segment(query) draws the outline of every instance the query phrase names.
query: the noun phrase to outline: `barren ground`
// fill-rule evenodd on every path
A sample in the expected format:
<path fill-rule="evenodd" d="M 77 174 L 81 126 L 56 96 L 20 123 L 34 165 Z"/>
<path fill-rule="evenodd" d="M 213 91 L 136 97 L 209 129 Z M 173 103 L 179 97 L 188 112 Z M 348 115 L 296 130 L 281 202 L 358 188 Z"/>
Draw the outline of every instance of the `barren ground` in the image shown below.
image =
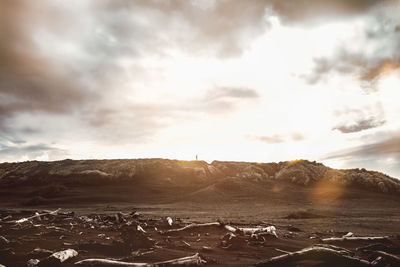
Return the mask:
<path fill-rule="evenodd" d="M 0 263 L 6 266 L 27 266 L 27 261 L 34 258 L 45 259 L 50 253 L 33 252 L 36 247 L 54 252 L 71 248 L 78 252 L 78 256 L 65 262 L 62 266 L 71 266 L 79 260 L 90 258 L 104 258 L 132 262 L 157 262 L 192 255 L 198 252 L 207 262 L 206 266 L 250 266 L 262 260 L 285 253 L 279 250 L 292 252 L 322 242 L 321 238 L 340 237 L 349 232 L 357 236 L 390 236 L 388 241 L 350 241 L 330 242 L 328 243 L 352 250 L 356 256 L 371 261 L 375 258 L 373 254 L 355 249 L 372 244 L 381 244 L 394 255 L 400 256 L 400 215 L 399 198 L 395 196 L 357 190 L 342 192 L 323 190 L 316 193 L 312 189 L 288 184 L 268 184 L 272 191 L 259 194 L 234 190 L 219 194 L 208 192 L 185 193 L 176 188 L 168 192 L 140 192 L 133 186 L 122 185 L 118 186 L 94 187 L 90 189 L 72 188 L 65 195 L 57 197 L 42 205 L 32 207 L 23 205 L 30 188 L 1 189 L 0 234 L 10 242 L 3 241 L 0 245 Z M 276 226 L 278 238 L 267 236 L 263 239 L 240 236 L 233 241 L 225 242 L 222 238 L 228 231 L 223 227 L 214 226 L 188 230 L 167 234 L 160 232 L 171 229 L 178 228 L 193 223 L 215 222 L 218 220 L 235 227 Z M 58 216 L 49 215 L 18 224 L 8 222 L 53 209 L 62 208 Z M 295 262 L 293 266 L 328 266 L 322 261 Z M 144 236 L 136 230 L 138 224 L 147 232 Z M 166 217 L 171 217 L 173 221 L 172 227 L 167 224 Z M 152 241 L 148 244 L 146 237 Z M 120 213 L 120 219 L 115 218 Z"/>

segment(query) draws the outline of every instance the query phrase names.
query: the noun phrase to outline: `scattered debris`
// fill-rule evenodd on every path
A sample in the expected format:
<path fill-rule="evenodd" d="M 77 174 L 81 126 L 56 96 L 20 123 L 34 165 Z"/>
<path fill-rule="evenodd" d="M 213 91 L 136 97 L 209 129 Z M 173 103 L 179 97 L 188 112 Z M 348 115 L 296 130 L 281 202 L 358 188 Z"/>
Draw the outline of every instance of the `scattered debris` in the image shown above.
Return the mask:
<path fill-rule="evenodd" d="M 393 264 L 393 266 L 400 266 L 400 257 L 383 251 L 375 251 L 374 254 L 379 256 L 385 259 L 385 261 L 389 263 L 389 264 Z"/>
<path fill-rule="evenodd" d="M 180 241 L 188 247 L 191 247 L 191 245 L 187 242 L 183 240 Z"/>
<path fill-rule="evenodd" d="M 47 267 L 58 266 L 59 264 L 64 262 L 78 255 L 78 252 L 73 249 L 68 249 L 62 251 L 56 252 L 52 254 L 46 258 L 42 260 L 36 259 L 30 259 L 26 264 L 30 267 L 38 266 L 39 267 Z"/>
<path fill-rule="evenodd" d="M 276 233 L 276 229 L 275 226 L 269 226 L 267 227 L 255 227 L 249 228 L 251 227 L 243 228 L 238 228 L 239 231 L 245 235 L 251 235 L 255 234 L 260 233 L 270 234 L 276 237 L 278 237 Z"/>
<path fill-rule="evenodd" d="M 323 242 L 340 241 L 347 241 L 345 240 L 353 241 L 357 241 L 361 240 L 366 241 L 382 241 L 387 240 L 390 238 L 387 236 L 369 237 L 356 237 L 352 236 L 346 237 L 344 236 L 339 238 L 337 237 L 326 238 L 322 239 Z"/>
<path fill-rule="evenodd" d="M 4 236 L 0 236 L 0 245 L 5 245 L 10 243 L 10 241 L 6 238 Z"/>
<path fill-rule="evenodd" d="M 168 266 L 200 266 L 207 262 L 202 259 L 198 253 L 194 254 L 194 255 L 176 259 L 165 261 L 153 263 L 134 263 L 118 261 L 105 259 L 87 259 L 76 262 L 75 265 L 94 266 L 99 266 L 97 267 L 106 266 L 123 266 L 138 267 L 143 266 L 147 267 Z"/>
<path fill-rule="evenodd" d="M 167 217 L 166 219 L 168 224 L 170 225 L 168 226 L 172 226 L 173 222 L 172 218 L 171 217 Z"/>
<path fill-rule="evenodd" d="M 277 248 L 275 248 L 276 251 L 281 252 L 286 254 L 290 254 L 292 252 L 287 251 Z"/>
<path fill-rule="evenodd" d="M 298 251 L 285 254 L 262 261 L 255 265 L 261 267 L 282 265 L 284 266 L 289 264 L 294 265 L 297 261 L 312 260 L 316 260 L 328 263 L 333 266 L 370 266 L 370 262 L 353 256 L 348 253 L 348 251 L 337 247 L 329 247 L 315 245 L 311 247 L 303 249 Z"/>
<path fill-rule="evenodd" d="M 46 212 L 41 214 L 37 213 L 34 215 L 29 217 L 23 218 L 13 221 L 8 221 L 4 223 L 23 223 L 35 218 L 40 218 L 41 216 L 48 215 L 55 215 L 61 210 L 60 208 L 54 211 L 52 211 Z"/>
<path fill-rule="evenodd" d="M 197 254 L 164 262 L 159 260 L 180 257 L 175 252 L 199 251 L 205 254 L 208 263 L 228 266 L 238 259 L 254 260 L 262 254 L 254 254 L 272 251 L 276 256 L 278 250 L 283 255 L 262 261 L 258 266 L 295 266 L 307 261 L 318 262 L 319 266 L 329 263 L 333 266 L 383 266 L 388 267 L 399 266 L 400 242 L 395 236 L 373 236 L 357 237 L 351 232 L 338 231 L 334 229 L 327 231 L 316 227 L 311 233 L 291 225 L 279 225 L 283 229 L 280 235 L 288 238 L 278 239 L 276 227 L 261 220 L 259 225 L 245 225 L 243 220 L 235 223 L 220 220 L 216 222 L 183 224 L 181 220 L 170 217 L 162 217 L 157 214 L 153 217 L 138 217 L 137 213 L 114 212 L 109 214 L 99 214 L 77 215 L 73 212 L 39 211 L 24 210 L 22 211 L 4 211 L 0 216 L 14 219 L 7 222 L 0 221 L 0 263 L 9 266 L 21 266 L 26 265 L 34 267 L 70 266 L 76 262 L 82 266 L 173 266 L 185 264 L 200 265 L 204 263 L 204 259 Z M 360 240 L 363 247 L 356 248 L 355 243 L 342 243 L 346 248 L 334 246 L 329 241 Z M 302 244 L 314 243 L 324 237 L 321 243 L 300 250 Z M 233 258 L 224 257 L 223 262 L 218 258 L 221 253 L 232 254 Z M 290 230 L 297 232 L 303 233 L 293 234 Z M 249 265 L 243 261 L 238 264 Z M 308 240 L 311 235 L 315 240 Z"/>
<path fill-rule="evenodd" d="M 212 251 L 212 248 L 208 246 L 204 246 L 203 245 L 202 250 L 206 252 Z"/>
<path fill-rule="evenodd" d="M 189 229 L 205 227 L 216 226 L 220 226 L 222 225 L 218 222 L 213 222 L 209 223 L 205 223 L 199 224 L 193 223 L 185 226 L 181 228 L 176 229 L 172 229 L 162 232 L 162 234 L 170 233 L 175 232 L 179 232 L 184 231 Z"/>
<path fill-rule="evenodd" d="M 146 233 L 146 231 L 139 225 L 137 225 L 137 230 L 141 232 Z"/>
<path fill-rule="evenodd" d="M 355 235 L 351 232 L 348 232 L 348 233 L 342 236 L 344 238 L 348 237 L 352 237 Z"/>
<path fill-rule="evenodd" d="M 38 265 L 40 262 L 40 260 L 36 259 L 30 259 L 29 261 L 28 259 L 27 266 L 30 267 L 34 267 L 38 266 Z"/>
<path fill-rule="evenodd" d="M 221 238 L 221 247 L 225 249 L 238 249 L 242 247 L 242 246 L 246 244 L 244 239 L 241 238 L 237 235 L 231 232 L 230 232 L 226 234 Z"/>
<path fill-rule="evenodd" d="M 357 248 L 356 250 L 359 251 L 367 252 L 378 251 L 382 251 L 390 253 L 400 254 L 400 248 L 386 245 L 378 243 L 379 244 L 373 244 L 362 247 Z"/>
<path fill-rule="evenodd" d="M 235 233 L 238 229 L 229 225 L 224 225 L 225 229 L 231 232 Z"/>
<path fill-rule="evenodd" d="M 140 249 L 132 252 L 131 251 L 131 255 L 133 258 L 148 254 L 152 253 L 155 251 L 153 250 L 143 251 Z"/>
<path fill-rule="evenodd" d="M 62 251 L 56 252 L 49 256 L 49 259 L 55 259 L 61 263 L 66 261 L 69 259 L 74 257 L 78 255 L 78 253 L 76 250 L 72 249 L 67 249 Z"/>

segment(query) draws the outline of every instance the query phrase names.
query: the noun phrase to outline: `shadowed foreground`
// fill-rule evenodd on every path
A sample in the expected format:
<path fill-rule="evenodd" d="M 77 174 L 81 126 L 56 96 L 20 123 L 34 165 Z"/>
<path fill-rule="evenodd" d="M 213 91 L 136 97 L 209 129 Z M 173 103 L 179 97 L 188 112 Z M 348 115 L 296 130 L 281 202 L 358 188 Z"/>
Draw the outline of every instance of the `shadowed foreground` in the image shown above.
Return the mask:
<path fill-rule="evenodd" d="M 286 266 L 391 266 L 397 266 L 396 257 L 400 256 L 400 223 L 398 181 L 379 173 L 362 170 L 334 170 L 317 163 L 305 161 L 263 164 L 220 162 L 209 164 L 202 162 L 186 162 L 155 159 L 148 160 L 38 162 L 0 164 L 1 173 L 0 252 L 0 264 L 7 266 L 27 266 L 27 261 L 32 266 L 71 266 L 78 262 L 84 266 L 118 266 L 121 262 L 154 263 L 158 266 L 175 266 L 185 260 L 194 265 L 217 266 Z M 62 262 L 53 253 L 62 251 L 70 256 Z M 270 226 L 274 226 L 277 230 L 272 232 Z M 97 259 L 97 261 L 83 261 L 88 259 Z"/>

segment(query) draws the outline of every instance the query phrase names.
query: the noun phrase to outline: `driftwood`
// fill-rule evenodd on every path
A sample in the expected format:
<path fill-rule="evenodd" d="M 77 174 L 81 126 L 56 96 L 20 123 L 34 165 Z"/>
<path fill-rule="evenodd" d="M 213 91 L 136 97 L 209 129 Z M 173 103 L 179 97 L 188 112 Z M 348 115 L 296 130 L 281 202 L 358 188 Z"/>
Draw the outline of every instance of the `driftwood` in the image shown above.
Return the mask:
<path fill-rule="evenodd" d="M 134 263 L 117 261 L 113 260 L 103 259 L 88 259 L 79 261 L 75 263 L 75 265 L 92 266 L 119 266 L 142 267 L 157 267 L 180 266 L 200 266 L 207 262 L 202 259 L 198 253 L 194 254 L 194 255 L 176 259 L 165 261 L 153 263 Z"/>
<path fill-rule="evenodd" d="M 58 261 L 62 263 L 63 262 L 78 255 L 78 252 L 73 249 L 67 249 L 62 251 L 56 252 L 49 256 L 49 258 L 53 258 L 58 260 Z"/>
<path fill-rule="evenodd" d="M 385 259 L 387 263 L 393 264 L 393 266 L 400 266 L 400 257 L 397 256 L 383 251 L 376 251 L 375 250 L 374 255 L 377 255 Z"/>
<path fill-rule="evenodd" d="M 346 254 L 352 256 L 355 254 L 354 252 L 345 248 L 332 245 L 328 244 L 317 244 L 313 246 L 328 248 L 331 249 L 338 251 L 339 251 L 343 254 Z"/>
<path fill-rule="evenodd" d="M 120 266 L 139 267 L 143 267 L 141 266 L 148 267 L 152 267 L 152 265 L 145 263 L 136 263 L 122 262 L 114 260 L 104 259 L 84 259 L 86 260 L 82 260 L 75 263 L 75 265 L 90 266 L 100 266 L 98 267 L 105 266 Z"/>
<path fill-rule="evenodd" d="M 356 250 L 359 251 L 366 253 L 377 251 L 381 251 L 389 253 L 398 254 L 400 254 L 400 247 L 391 245 L 387 245 L 379 243 L 375 243 L 377 244 L 373 244 L 362 247 L 357 248 Z"/>
<path fill-rule="evenodd" d="M 268 233 L 277 236 L 276 232 L 276 228 L 273 226 L 270 226 L 266 227 L 252 227 L 238 228 L 239 231 L 245 235 L 250 235 L 260 233 Z"/>
<path fill-rule="evenodd" d="M 17 220 L 11 221 L 7 221 L 3 223 L 17 223 L 17 224 L 26 222 L 32 219 L 40 217 L 46 215 L 55 215 L 61 210 L 60 208 L 54 211 L 52 211 L 46 212 L 41 214 L 37 213 L 34 215 L 29 217 L 23 218 Z"/>
<path fill-rule="evenodd" d="M 270 258 L 270 259 L 262 261 L 256 264 L 256 266 L 277 266 L 279 265 L 284 266 L 292 264 L 298 261 L 311 260 L 315 260 L 322 261 L 328 263 L 333 266 L 371 266 L 370 262 L 364 260 L 359 258 L 354 257 L 349 254 L 347 250 L 342 250 L 341 248 L 335 247 L 330 248 L 321 246 L 314 246 L 307 248 L 294 252 Z"/>
<path fill-rule="evenodd" d="M 247 235 L 264 234 L 270 234 L 276 237 L 277 237 L 276 230 L 275 226 L 261 227 L 242 227 L 244 228 L 229 226 L 231 225 L 224 225 L 224 228 L 229 231 L 235 233 L 239 233 L 243 235 Z"/>
<path fill-rule="evenodd" d="M 0 236 L 0 245 L 5 245 L 10 243 L 10 241 L 6 238 L 4 236 Z"/>
<path fill-rule="evenodd" d="M 238 228 L 228 225 L 224 225 L 224 228 L 229 231 L 234 233 L 238 231 Z"/>
<path fill-rule="evenodd" d="M 73 249 L 68 249 L 62 251 L 56 252 L 52 254 L 48 257 L 42 260 L 34 259 L 30 259 L 27 263 L 28 267 L 41 266 L 57 266 L 62 263 L 78 255 L 78 252 Z"/>
<path fill-rule="evenodd" d="M 323 242 L 340 241 L 378 241 L 387 240 L 390 238 L 387 236 L 369 237 L 352 237 L 354 236 L 347 237 L 343 236 L 345 237 L 336 237 L 326 238 L 322 239 Z"/>
<path fill-rule="evenodd" d="M 212 222 L 210 223 L 205 223 L 199 224 L 193 223 L 185 226 L 181 228 L 167 230 L 167 231 L 162 232 L 162 234 L 184 231 L 190 229 L 205 227 L 214 226 L 221 226 L 221 223 L 217 222 Z"/>
<path fill-rule="evenodd" d="M 342 236 L 343 237 L 352 237 L 355 235 L 351 232 L 348 232 L 348 233 Z"/>

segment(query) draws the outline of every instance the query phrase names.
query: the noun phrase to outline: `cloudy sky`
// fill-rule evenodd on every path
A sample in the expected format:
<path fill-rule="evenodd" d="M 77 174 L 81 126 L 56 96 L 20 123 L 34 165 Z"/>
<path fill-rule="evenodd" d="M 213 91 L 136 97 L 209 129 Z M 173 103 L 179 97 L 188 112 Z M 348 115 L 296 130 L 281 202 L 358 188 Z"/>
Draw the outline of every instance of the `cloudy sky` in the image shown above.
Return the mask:
<path fill-rule="evenodd" d="M 197 153 L 202 160 L 235 160 L 264 162 L 303 159 L 320 161 L 332 167 L 346 168 L 365 167 L 400 178 L 400 0 L 299 0 L 295 1 L 263 0 L 246 1 L 236 0 L 92 0 L 47 0 L 35 1 L 5 0 L 0 5 L 0 161 L 47 160 L 93 158 L 123 158 L 154 157 L 193 159 Z"/>

